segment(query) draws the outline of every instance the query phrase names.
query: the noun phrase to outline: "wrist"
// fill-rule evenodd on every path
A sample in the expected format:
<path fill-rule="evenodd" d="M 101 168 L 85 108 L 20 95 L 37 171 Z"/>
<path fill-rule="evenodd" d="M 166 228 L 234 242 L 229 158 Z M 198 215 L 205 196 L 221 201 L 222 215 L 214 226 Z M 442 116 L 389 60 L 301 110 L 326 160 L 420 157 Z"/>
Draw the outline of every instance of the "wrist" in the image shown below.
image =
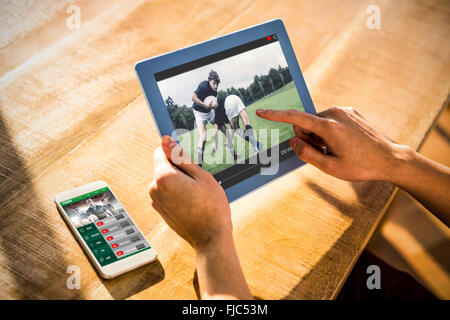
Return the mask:
<path fill-rule="evenodd" d="M 413 169 L 417 154 L 415 151 L 408 146 L 404 145 L 393 145 L 392 158 L 388 165 L 388 170 L 386 170 L 384 179 L 380 179 L 386 181 L 387 181 L 398 186 L 402 186 L 404 179 L 408 179 L 408 177 Z"/>
<path fill-rule="evenodd" d="M 213 237 L 202 243 L 194 246 L 195 251 L 197 256 L 208 256 L 228 249 L 234 247 L 234 244 L 231 232 L 227 233 L 222 233 L 214 235 Z"/>

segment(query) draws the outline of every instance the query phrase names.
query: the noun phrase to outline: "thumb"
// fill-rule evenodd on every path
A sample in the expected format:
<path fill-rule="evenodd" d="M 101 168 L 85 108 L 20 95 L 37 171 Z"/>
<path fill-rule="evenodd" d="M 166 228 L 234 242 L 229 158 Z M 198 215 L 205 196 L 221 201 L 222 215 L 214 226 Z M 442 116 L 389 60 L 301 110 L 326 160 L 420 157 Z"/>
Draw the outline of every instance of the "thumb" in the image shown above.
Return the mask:
<path fill-rule="evenodd" d="M 186 154 L 178 143 L 169 136 L 166 135 L 161 138 L 161 145 L 164 152 L 167 158 L 176 166 L 183 171 L 189 175 L 194 178 L 198 177 L 204 171 L 200 167 L 193 162 L 189 155 Z"/>
<path fill-rule="evenodd" d="M 330 157 L 322 153 L 306 142 L 302 140 L 297 137 L 295 137 L 290 140 L 290 145 L 296 153 L 300 159 L 308 163 L 313 165 L 323 171 L 327 172 L 332 160 Z"/>

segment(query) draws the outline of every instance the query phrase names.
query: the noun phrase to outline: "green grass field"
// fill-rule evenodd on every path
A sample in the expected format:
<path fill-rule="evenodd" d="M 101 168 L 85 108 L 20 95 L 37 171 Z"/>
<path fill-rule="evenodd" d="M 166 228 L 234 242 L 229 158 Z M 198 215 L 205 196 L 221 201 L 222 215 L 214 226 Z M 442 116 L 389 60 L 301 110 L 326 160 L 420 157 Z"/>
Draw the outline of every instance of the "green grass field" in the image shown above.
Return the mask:
<path fill-rule="evenodd" d="M 288 139 L 294 135 L 291 124 L 281 123 L 269 121 L 261 118 L 256 115 L 256 109 L 271 109 L 276 110 L 297 109 L 304 111 L 300 98 L 293 82 L 290 82 L 283 87 L 246 107 L 246 112 L 249 118 L 250 123 L 253 128 L 256 139 L 263 143 L 263 150 L 267 149 Z M 213 174 L 215 174 L 234 164 L 230 153 L 225 145 L 225 137 L 219 130 L 218 141 L 218 149 L 215 154 L 211 154 L 214 143 L 212 132 L 213 126 L 209 123 L 206 128 L 207 130 L 207 140 L 205 148 L 203 163 L 203 168 Z M 179 137 L 183 149 L 187 151 L 195 162 L 197 162 L 197 145 L 199 137 L 197 129 L 195 128 Z M 235 134 L 234 139 L 234 144 L 235 150 L 242 158 L 237 161 L 240 162 L 249 157 L 254 153 L 253 146 Z M 272 138 L 271 129 L 278 129 L 278 140 L 275 134 Z M 241 128 L 245 128 L 241 120 L 240 120 Z"/>

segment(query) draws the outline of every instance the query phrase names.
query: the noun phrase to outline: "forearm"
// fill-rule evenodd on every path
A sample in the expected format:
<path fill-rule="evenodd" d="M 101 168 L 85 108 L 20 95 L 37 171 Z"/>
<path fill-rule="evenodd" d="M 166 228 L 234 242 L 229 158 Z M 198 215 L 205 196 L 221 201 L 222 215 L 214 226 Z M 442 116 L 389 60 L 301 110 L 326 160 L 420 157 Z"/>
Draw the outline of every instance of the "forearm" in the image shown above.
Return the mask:
<path fill-rule="evenodd" d="M 221 239 L 200 249 L 196 249 L 196 261 L 199 284 L 202 299 L 253 299 L 248 287 L 241 268 L 232 237 L 230 236 Z"/>
<path fill-rule="evenodd" d="M 406 191 L 434 214 L 434 215 L 448 226 L 450 226 L 450 203 L 449 199 L 450 191 L 450 168 L 446 167 L 427 158 L 407 147 L 401 147 L 396 157 L 396 164 L 395 169 L 392 173 L 389 181 Z"/>
<path fill-rule="evenodd" d="M 195 103 L 205 108 L 211 109 L 209 108 L 211 107 L 203 103 L 203 101 L 202 101 L 198 98 L 196 94 L 195 93 L 192 99 L 194 102 Z"/>

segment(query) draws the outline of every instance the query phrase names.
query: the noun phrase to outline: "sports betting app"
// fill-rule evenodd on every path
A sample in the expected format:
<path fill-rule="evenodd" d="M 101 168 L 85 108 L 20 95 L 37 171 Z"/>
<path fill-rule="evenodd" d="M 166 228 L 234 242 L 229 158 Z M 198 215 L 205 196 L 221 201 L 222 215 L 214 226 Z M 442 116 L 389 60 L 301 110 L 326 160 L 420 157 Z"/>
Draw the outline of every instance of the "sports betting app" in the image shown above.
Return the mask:
<path fill-rule="evenodd" d="M 151 248 L 149 244 L 133 222 L 129 216 L 109 189 L 110 188 L 106 187 L 95 191 L 60 202 L 60 204 L 68 215 L 71 222 L 78 231 L 90 249 L 101 266 L 105 266 L 114 262 Z"/>

